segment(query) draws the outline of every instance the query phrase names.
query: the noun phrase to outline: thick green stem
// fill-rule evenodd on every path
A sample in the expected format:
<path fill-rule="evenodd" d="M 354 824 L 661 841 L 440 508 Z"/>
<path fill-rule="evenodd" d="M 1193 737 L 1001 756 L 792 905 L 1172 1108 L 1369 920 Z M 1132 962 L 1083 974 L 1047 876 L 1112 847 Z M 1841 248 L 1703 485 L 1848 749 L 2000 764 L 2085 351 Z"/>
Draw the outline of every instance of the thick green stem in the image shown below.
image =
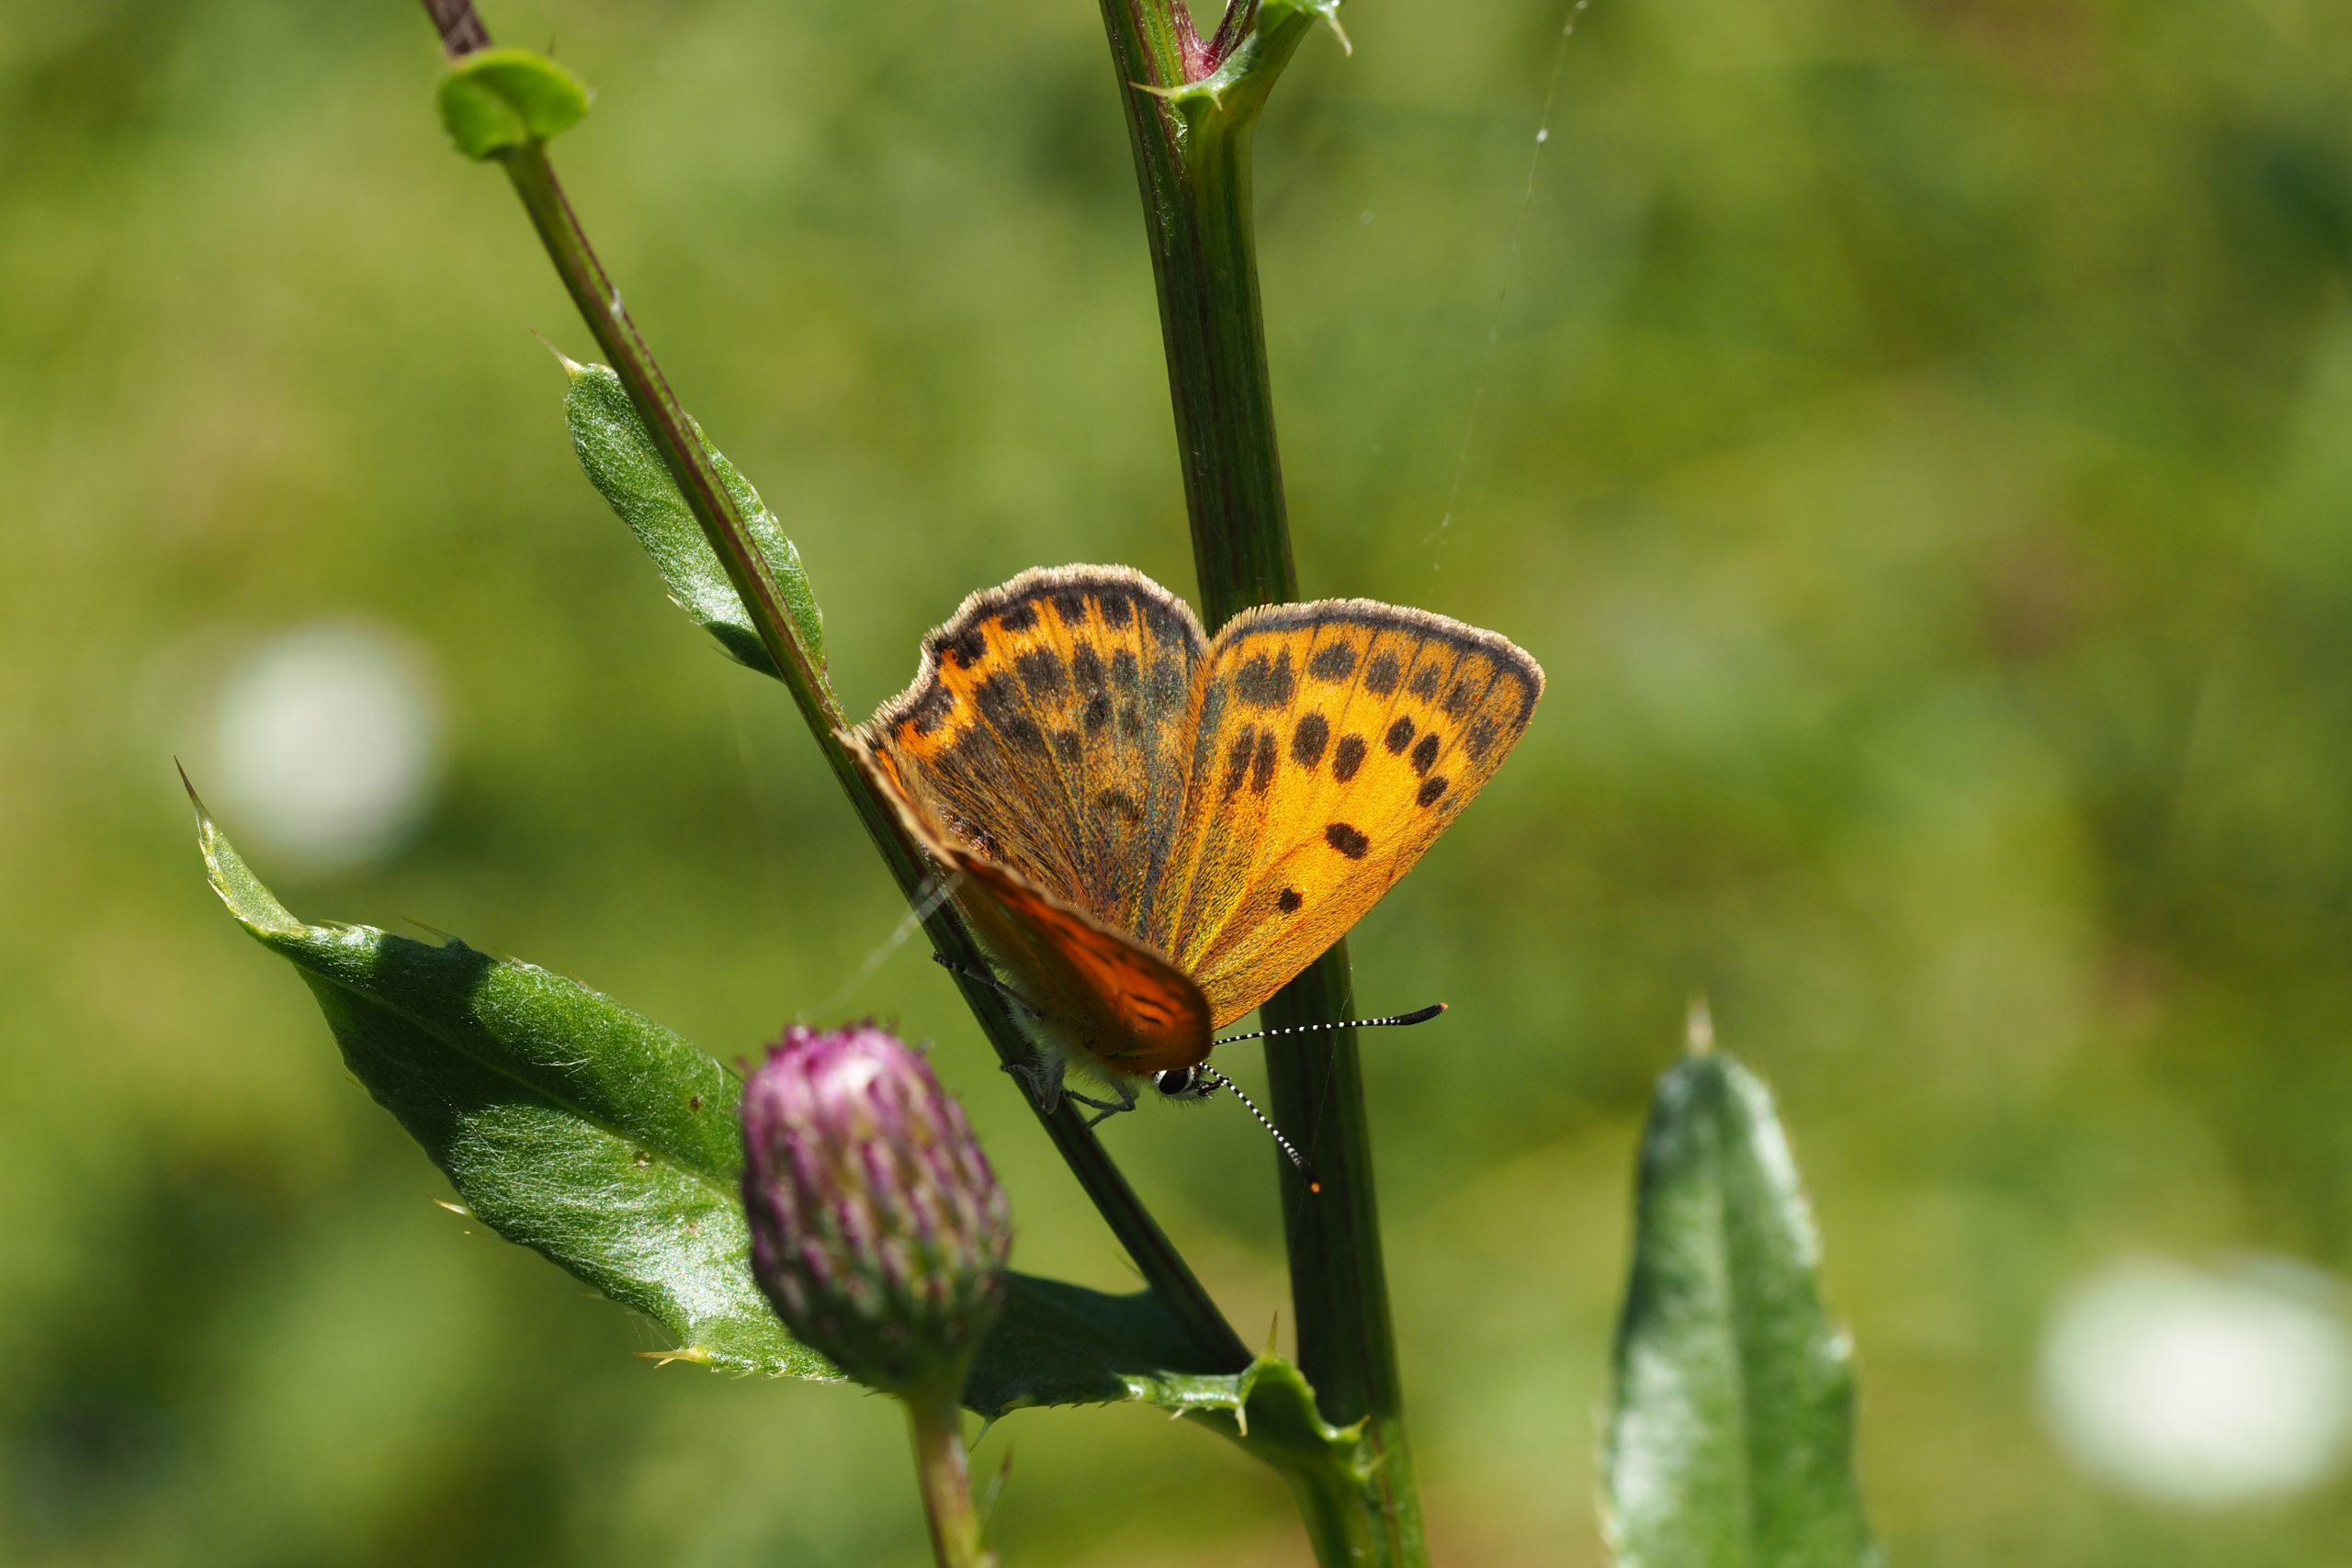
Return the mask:
<path fill-rule="evenodd" d="M 1308 1151 L 1322 1181 L 1322 1194 L 1311 1196 L 1288 1163 L 1279 1164 L 1300 1368 L 1314 1386 L 1324 1418 L 1340 1425 L 1362 1419 L 1374 1466 L 1361 1485 L 1357 1505 L 1381 1522 L 1385 1554 L 1372 1561 L 1409 1565 L 1427 1562 L 1419 1504 L 1408 1438 L 1375 1198 L 1370 1131 L 1358 1050 L 1352 1030 L 1304 1034 L 1267 1052 L 1272 1115 Z M 1335 947 L 1264 1006 L 1263 1023 L 1276 1029 L 1355 1016 L 1344 945 Z"/>
<path fill-rule="evenodd" d="M 1163 95 L 1183 84 L 1183 65 L 1166 20 L 1171 0 L 1102 0 L 1145 200 L 1180 460 L 1193 535 L 1204 615 L 1211 627 L 1252 604 L 1291 600 L 1296 593 L 1264 347 L 1251 219 L 1251 148 L 1255 110 L 1193 114 Z"/>
<path fill-rule="evenodd" d="M 622 382 L 746 607 L 821 752 L 910 905 L 926 912 L 923 923 L 937 951 L 956 974 L 966 999 L 1001 1062 L 1027 1062 L 1034 1052 L 1003 996 L 974 976 L 989 973 L 985 954 L 951 906 L 933 897 L 927 863 L 852 756 L 838 706 L 821 669 L 802 645 L 787 604 L 746 525 L 564 197 L 543 145 L 534 141 L 500 157 L 567 291 Z M 1050 1114 L 1023 1095 L 1080 1182 L 1183 1332 L 1204 1371 L 1234 1371 L 1249 1363 L 1250 1352 L 1089 1129 L 1079 1108 L 1066 1100 Z M 490 45 L 490 36 L 469 0 L 423 0 L 451 59 Z"/>
<path fill-rule="evenodd" d="M 922 1495 L 934 1558 L 940 1568 L 997 1568 L 997 1555 L 986 1546 L 971 1495 L 967 1455 L 956 1401 L 950 1397 L 912 1396 L 907 1401 L 919 1485 Z"/>
<path fill-rule="evenodd" d="M 1367 1506 L 1363 1489 L 1330 1465 L 1317 1465 L 1283 1471 L 1318 1564 L 1330 1568 L 1342 1564 L 1395 1563 L 1420 1560 L 1399 1555 L 1383 1534 L 1383 1515 L 1378 1509 Z"/>
<path fill-rule="evenodd" d="M 1186 85 L 1166 0 L 1101 0 L 1130 128 L 1158 291 L 1178 438 L 1204 618 L 1214 627 L 1249 605 L 1297 598 L 1274 426 L 1257 277 L 1250 193 L 1250 132 L 1274 77 L 1316 16 L 1305 6 L 1268 6 L 1234 53 L 1201 82 Z M 1369 1465 L 1361 1483 L 1313 1472 L 1292 1477 L 1321 1562 L 1411 1565 L 1427 1562 L 1381 1251 L 1369 1126 L 1353 1032 L 1331 1030 L 1268 1047 L 1272 1113 L 1317 1165 L 1325 1190 L 1311 1197 L 1295 1169 L 1279 1161 L 1300 1363 L 1327 1421 L 1344 1426 L 1363 1419 Z M 1264 1008 L 1270 1028 L 1353 1017 L 1345 944 L 1337 944 Z"/>

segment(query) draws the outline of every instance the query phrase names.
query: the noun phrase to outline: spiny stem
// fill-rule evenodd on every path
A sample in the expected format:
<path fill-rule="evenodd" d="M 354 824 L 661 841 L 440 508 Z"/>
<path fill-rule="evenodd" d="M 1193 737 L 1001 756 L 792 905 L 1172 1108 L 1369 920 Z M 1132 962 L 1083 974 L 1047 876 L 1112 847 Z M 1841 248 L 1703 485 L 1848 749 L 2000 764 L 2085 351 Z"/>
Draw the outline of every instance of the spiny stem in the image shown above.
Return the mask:
<path fill-rule="evenodd" d="M 569 294 L 655 439 L 663 459 L 727 570 L 827 762 L 912 908 L 924 908 L 928 874 L 922 856 L 854 763 L 831 686 L 802 644 L 786 601 L 745 524 L 566 198 L 542 144 L 532 142 L 500 157 Z M 1250 1360 L 1248 1349 L 1071 1104 L 1048 1111 L 1023 1097 L 1207 1371 L 1238 1370 Z M 988 972 L 980 947 L 951 906 L 933 902 L 922 923 L 1001 1061 L 1028 1062 L 1033 1049 L 1004 998 L 969 976 Z M 491 37 L 469 0 L 422 0 L 451 60 L 491 45 Z"/>

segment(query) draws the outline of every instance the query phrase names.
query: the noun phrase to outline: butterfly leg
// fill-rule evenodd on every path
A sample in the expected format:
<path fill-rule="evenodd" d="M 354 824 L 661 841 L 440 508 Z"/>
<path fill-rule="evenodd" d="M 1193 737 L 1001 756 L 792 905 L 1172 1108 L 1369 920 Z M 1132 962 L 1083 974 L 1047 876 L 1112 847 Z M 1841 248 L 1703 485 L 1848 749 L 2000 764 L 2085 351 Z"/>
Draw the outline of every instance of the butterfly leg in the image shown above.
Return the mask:
<path fill-rule="evenodd" d="M 1058 1061 L 1001 1064 L 1001 1070 L 1015 1077 L 1024 1085 L 1042 1111 L 1049 1115 L 1057 1109 L 1066 1090 L 1063 1068 Z"/>
<path fill-rule="evenodd" d="M 1114 1101 L 1097 1099 L 1065 1088 L 1063 1093 L 1070 1100 L 1095 1110 L 1096 1114 L 1087 1119 L 1085 1125 L 1091 1129 L 1111 1116 L 1136 1109 L 1137 1100 L 1132 1085 L 1122 1082 L 1116 1086 L 1121 1099 Z"/>
<path fill-rule="evenodd" d="M 1017 1077 L 1027 1087 L 1042 1110 L 1050 1115 L 1065 1098 L 1098 1112 L 1084 1123 L 1091 1128 L 1113 1114 L 1134 1110 L 1138 1102 L 1133 1088 L 1123 1082 L 1116 1086 L 1121 1099 L 1106 1101 L 1069 1088 L 1063 1064 L 1057 1059 L 1032 1063 L 1002 1063 L 1001 1070 Z"/>
<path fill-rule="evenodd" d="M 978 981 L 994 990 L 1026 1011 L 1034 1018 L 1042 1020 L 1046 1015 L 1043 1010 L 1015 991 L 993 974 L 985 969 L 964 965 L 943 954 L 933 953 L 933 961 L 953 974 Z"/>

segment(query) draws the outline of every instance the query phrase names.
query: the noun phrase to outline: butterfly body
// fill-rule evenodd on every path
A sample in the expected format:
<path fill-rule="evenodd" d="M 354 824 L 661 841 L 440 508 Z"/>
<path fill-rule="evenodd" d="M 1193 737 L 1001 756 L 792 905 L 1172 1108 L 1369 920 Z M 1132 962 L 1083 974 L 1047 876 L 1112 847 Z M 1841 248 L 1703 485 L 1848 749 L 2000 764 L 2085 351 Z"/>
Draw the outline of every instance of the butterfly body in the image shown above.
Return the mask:
<path fill-rule="evenodd" d="M 1032 571 L 971 597 L 926 640 L 916 681 L 858 732 L 859 753 L 916 840 L 955 879 L 954 897 L 980 938 L 1074 1060 L 1117 1083 L 1145 1077 L 1190 1098 L 1218 1029 L 1249 1013 L 1328 949 L 1396 882 L 1491 775 L 1524 728 L 1544 684 L 1540 667 L 1505 638 L 1428 613 L 1355 599 L 1277 605 L 1245 612 L 1210 638 L 1182 600 L 1125 567 L 1075 567 Z"/>

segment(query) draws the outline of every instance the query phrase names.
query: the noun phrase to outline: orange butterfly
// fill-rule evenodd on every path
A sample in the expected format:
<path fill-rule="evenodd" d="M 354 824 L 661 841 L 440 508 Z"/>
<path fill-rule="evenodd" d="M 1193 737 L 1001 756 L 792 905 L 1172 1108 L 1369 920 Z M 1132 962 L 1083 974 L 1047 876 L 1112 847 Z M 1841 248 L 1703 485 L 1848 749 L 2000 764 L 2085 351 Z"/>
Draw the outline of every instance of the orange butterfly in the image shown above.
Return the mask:
<path fill-rule="evenodd" d="M 1241 613 L 1211 639 L 1183 601 L 1129 568 L 1078 566 L 1031 571 L 970 598 L 926 640 L 916 681 L 857 732 L 858 750 L 914 839 L 954 876 L 953 897 L 1069 1055 L 1120 1089 L 1117 1102 L 1071 1096 L 1106 1114 L 1136 1104 L 1131 1079 L 1148 1077 L 1163 1093 L 1191 1097 L 1227 1084 L 1206 1065 L 1217 1030 L 1256 1009 L 1344 934 L 1408 870 L 1495 772 L 1525 729 L 1544 680 L 1537 663 L 1504 637 L 1424 612 L 1357 599 L 1267 606 Z M 1063 1091 L 1060 1056 L 1030 1076 L 1048 1109 Z"/>

